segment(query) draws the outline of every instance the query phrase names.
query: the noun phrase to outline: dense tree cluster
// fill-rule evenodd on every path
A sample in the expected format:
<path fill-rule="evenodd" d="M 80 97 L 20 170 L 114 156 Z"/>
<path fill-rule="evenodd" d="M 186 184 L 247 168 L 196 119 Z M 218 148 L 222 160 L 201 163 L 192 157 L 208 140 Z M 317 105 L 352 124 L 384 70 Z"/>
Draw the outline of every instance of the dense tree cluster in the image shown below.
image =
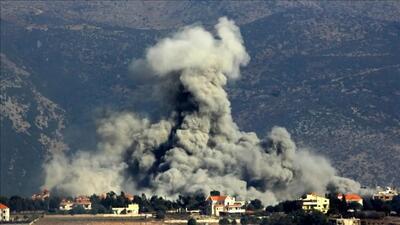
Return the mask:
<path fill-rule="evenodd" d="M 164 219 L 167 211 L 184 212 L 191 210 L 199 210 L 203 214 L 210 214 L 208 205 L 206 198 L 203 194 L 185 195 L 180 195 L 177 199 L 172 201 L 156 195 L 148 197 L 144 194 L 134 196 L 132 201 L 122 191 L 119 195 L 114 192 L 109 192 L 104 196 L 93 195 L 89 197 L 92 204 L 92 209 L 88 211 L 81 206 L 77 206 L 67 212 L 59 210 L 60 204 L 62 198 L 57 196 L 52 196 L 43 200 L 33 200 L 30 198 L 23 198 L 19 196 L 12 196 L 9 198 L 0 196 L 0 202 L 9 206 L 12 211 L 45 211 L 59 213 L 79 214 L 86 213 L 98 214 L 99 213 L 111 213 L 111 207 L 124 207 L 131 203 L 138 203 L 140 213 L 154 213 L 157 219 Z M 327 220 L 326 216 L 318 212 L 304 212 L 301 208 L 301 202 L 297 201 L 285 201 L 273 206 L 269 206 L 265 208 L 260 200 L 254 199 L 245 206 L 247 210 L 253 211 L 254 215 L 252 216 L 247 215 L 240 218 L 240 224 L 251 224 L 274 225 L 285 224 L 289 225 L 294 224 L 326 224 Z M 364 198 L 363 205 L 356 203 L 347 203 L 345 199 L 338 199 L 336 194 L 330 194 L 326 196 L 330 199 L 330 209 L 327 215 L 329 216 L 340 215 L 345 217 L 350 216 L 354 216 L 362 218 L 379 218 L 394 212 L 400 215 L 400 196 L 395 197 L 392 201 L 387 201 L 375 200 L 371 198 Z M 218 224 L 237 224 L 234 218 L 221 218 Z M 219 191 L 213 191 L 210 195 L 219 195 Z M 72 196 L 65 199 L 73 200 Z M 191 219 L 190 223 L 196 222 Z"/>
<path fill-rule="evenodd" d="M 324 214 L 318 211 L 306 212 L 305 212 L 301 210 L 297 210 L 292 212 L 288 214 L 273 214 L 272 216 L 265 218 L 261 220 L 260 225 L 329 225 L 328 217 Z"/>
<path fill-rule="evenodd" d="M 264 208 L 263 204 L 262 203 L 259 199 L 255 199 L 251 201 L 250 202 L 246 207 L 247 210 L 255 211 L 256 210 L 260 210 Z"/>
<path fill-rule="evenodd" d="M 283 212 L 287 214 L 293 212 L 300 210 L 302 207 L 301 202 L 297 201 L 283 201 L 285 202 L 280 202 L 280 203 L 274 206 L 270 206 L 266 207 L 266 211 L 270 213 L 277 212 Z"/>
<path fill-rule="evenodd" d="M 330 208 L 328 212 L 329 215 L 333 215 L 338 214 L 345 216 L 355 216 L 364 214 L 362 213 L 355 213 L 353 212 L 366 211 L 371 211 L 382 212 L 385 216 L 392 212 L 396 212 L 400 216 L 400 196 L 394 197 L 392 201 L 384 201 L 377 199 L 372 199 L 371 197 L 367 197 L 363 199 L 363 205 L 355 202 L 347 203 L 345 199 L 340 200 L 333 194 L 328 196 L 330 200 Z"/>
<path fill-rule="evenodd" d="M 34 200 L 30 198 L 25 198 L 18 196 L 12 196 L 9 198 L 2 196 L 0 198 L 0 203 L 2 203 L 10 207 L 10 210 L 19 212 L 22 211 L 49 211 L 58 208 L 61 200 L 61 198 L 57 197 L 53 197 L 47 198 L 44 200 Z"/>

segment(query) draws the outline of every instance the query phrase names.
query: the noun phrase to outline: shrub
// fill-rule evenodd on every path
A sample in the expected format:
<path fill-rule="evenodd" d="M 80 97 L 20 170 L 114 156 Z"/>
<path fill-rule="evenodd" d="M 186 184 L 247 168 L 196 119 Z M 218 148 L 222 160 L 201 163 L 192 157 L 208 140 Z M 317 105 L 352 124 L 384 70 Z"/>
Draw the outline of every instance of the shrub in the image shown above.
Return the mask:
<path fill-rule="evenodd" d="M 219 224 L 221 225 L 225 225 L 230 224 L 230 222 L 227 218 L 223 218 L 219 220 Z"/>

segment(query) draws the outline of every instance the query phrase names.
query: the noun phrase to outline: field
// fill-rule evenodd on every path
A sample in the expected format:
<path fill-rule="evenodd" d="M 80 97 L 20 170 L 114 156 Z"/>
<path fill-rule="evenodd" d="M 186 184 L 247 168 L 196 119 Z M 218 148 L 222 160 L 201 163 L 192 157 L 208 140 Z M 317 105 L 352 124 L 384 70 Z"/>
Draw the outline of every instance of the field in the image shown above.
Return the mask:
<path fill-rule="evenodd" d="M 46 216 L 38 220 L 34 225 L 109 225 L 156 225 L 163 224 L 163 221 L 158 221 L 135 218 L 123 218 L 107 217 L 88 215 L 73 215 L 75 216 L 67 215 L 64 216 Z"/>
<path fill-rule="evenodd" d="M 124 217 L 125 218 L 108 217 L 88 215 L 77 215 L 73 216 L 69 215 L 63 216 L 46 216 L 40 219 L 33 224 L 38 225 L 156 225 L 167 224 L 174 225 L 181 224 L 186 224 L 186 221 L 177 222 L 167 221 L 162 221 L 151 219 L 132 218 L 128 218 Z M 211 225 L 215 223 L 213 223 L 207 223 Z M 202 224 L 201 222 L 197 224 Z"/>

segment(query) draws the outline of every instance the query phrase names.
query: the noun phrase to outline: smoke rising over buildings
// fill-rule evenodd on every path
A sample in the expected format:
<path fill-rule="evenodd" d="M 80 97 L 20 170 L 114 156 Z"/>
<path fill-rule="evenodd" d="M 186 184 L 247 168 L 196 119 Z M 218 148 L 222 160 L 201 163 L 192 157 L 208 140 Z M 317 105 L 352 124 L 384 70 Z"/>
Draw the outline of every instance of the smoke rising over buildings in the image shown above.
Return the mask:
<path fill-rule="evenodd" d="M 169 37 L 159 41 L 156 45 L 148 49 L 143 59 L 137 60 L 132 64 L 132 69 L 153 77 L 162 88 L 159 92 L 172 107 L 165 118 L 155 122 L 139 117 L 131 112 L 119 112 L 99 122 L 97 132 L 101 139 L 96 150 L 91 152 L 81 151 L 72 156 L 67 156 L 60 153 L 54 156 L 45 166 L 46 179 L 43 186 L 71 194 L 86 194 L 99 193 L 111 190 L 117 191 L 146 192 L 169 196 L 185 193 L 200 192 L 207 193 L 212 190 L 218 190 L 224 193 L 249 198 L 259 198 L 267 204 L 286 199 L 293 199 L 307 191 L 324 192 L 331 187 L 343 191 L 357 192 L 361 186 L 356 182 L 336 175 L 336 171 L 327 160 L 304 149 L 298 149 L 285 128 L 275 127 L 264 137 L 259 138 L 254 132 L 241 132 L 232 117 L 230 102 L 224 88 L 228 80 L 240 78 L 240 67 L 245 65 L 251 60 L 246 51 L 239 29 L 234 22 L 225 18 L 220 18 L 215 28 L 215 35 L 200 26 L 192 26 L 186 27 Z"/>

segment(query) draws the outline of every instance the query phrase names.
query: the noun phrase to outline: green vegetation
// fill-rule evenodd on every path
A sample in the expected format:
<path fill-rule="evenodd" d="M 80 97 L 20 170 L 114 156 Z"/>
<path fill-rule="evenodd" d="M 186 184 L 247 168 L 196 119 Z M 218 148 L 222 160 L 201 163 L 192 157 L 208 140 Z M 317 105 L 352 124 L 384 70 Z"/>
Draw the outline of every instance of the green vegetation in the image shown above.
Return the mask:
<path fill-rule="evenodd" d="M 263 204 L 262 203 L 259 199 L 255 199 L 251 201 L 250 202 L 247 206 L 247 210 L 252 210 L 252 211 L 256 210 L 260 210 L 264 208 Z"/>
<path fill-rule="evenodd" d="M 316 211 L 309 212 L 305 212 L 301 210 L 297 210 L 299 211 L 295 211 L 288 214 L 274 214 L 269 217 L 262 219 L 262 221 L 258 224 L 263 225 L 329 225 L 328 218 L 327 216 L 320 212 Z"/>
<path fill-rule="evenodd" d="M 236 224 L 235 218 L 240 219 L 240 224 L 279 225 L 328 225 L 328 216 L 340 215 L 344 217 L 373 218 L 380 218 L 393 212 L 397 212 L 400 216 L 400 196 L 395 197 L 392 201 L 386 202 L 365 197 L 363 206 L 357 203 L 346 203 L 345 199 L 339 200 L 335 194 L 327 195 L 330 200 L 330 209 L 327 215 L 317 211 L 306 212 L 301 209 L 301 203 L 298 201 L 285 201 L 273 206 L 268 206 L 263 211 L 263 205 L 261 201 L 257 199 L 252 200 L 246 205 L 246 209 L 251 210 L 253 214 L 249 215 L 223 217 L 219 221 L 219 225 Z M 96 195 L 89 196 L 92 204 L 92 210 L 86 210 L 81 206 L 77 206 L 69 211 L 60 211 L 59 208 L 62 197 L 57 196 L 52 196 L 44 200 L 33 200 L 29 198 L 23 198 L 19 196 L 13 196 L 9 198 L 0 195 L 0 202 L 9 206 L 13 212 L 30 211 L 35 211 L 39 210 L 54 213 L 71 214 L 71 215 L 88 213 L 93 214 L 111 213 L 111 207 L 124 207 L 131 203 L 135 203 L 139 204 L 139 211 L 143 213 L 153 213 L 156 219 L 165 219 L 167 211 L 170 210 L 187 214 L 186 210 L 195 210 L 200 209 L 200 214 L 205 214 L 209 213 L 205 196 L 201 194 L 189 195 L 181 195 L 175 201 L 168 200 L 156 195 L 148 197 L 144 194 L 135 196 L 133 201 L 129 200 L 123 191 L 118 195 L 113 192 L 108 192 L 103 199 Z M 192 218 L 186 223 L 191 224 L 197 224 L 196 219 Z M 71 196 L 66 198 L 70 200 L 74 200 Z M 217 192 L 212 193 L 217 194 Z"/>
<path fill-rule="evenodd" d="M 197 223 L 196 219 L 192 218 L 190 218 L 187 223 L 187 225 L 197 225 Z"/>
<path fill-rule="evenodd" d="M 298 201 L 283 201 L 285 202 L 281 202 L 275 206 L 270 206 L 266 207 L 266 211 L 270 213 L 276 212 L 280 212 L 289 213 L 294 212 L 300 210 L 301 210 L 301 203 Z"/>
<path fill-rule="evenodd" d="M 223 218 L 219 220 L 219 225 L 226 225 L 231 224 L 229 220 L 230 219 L 224 218 Z"/>

